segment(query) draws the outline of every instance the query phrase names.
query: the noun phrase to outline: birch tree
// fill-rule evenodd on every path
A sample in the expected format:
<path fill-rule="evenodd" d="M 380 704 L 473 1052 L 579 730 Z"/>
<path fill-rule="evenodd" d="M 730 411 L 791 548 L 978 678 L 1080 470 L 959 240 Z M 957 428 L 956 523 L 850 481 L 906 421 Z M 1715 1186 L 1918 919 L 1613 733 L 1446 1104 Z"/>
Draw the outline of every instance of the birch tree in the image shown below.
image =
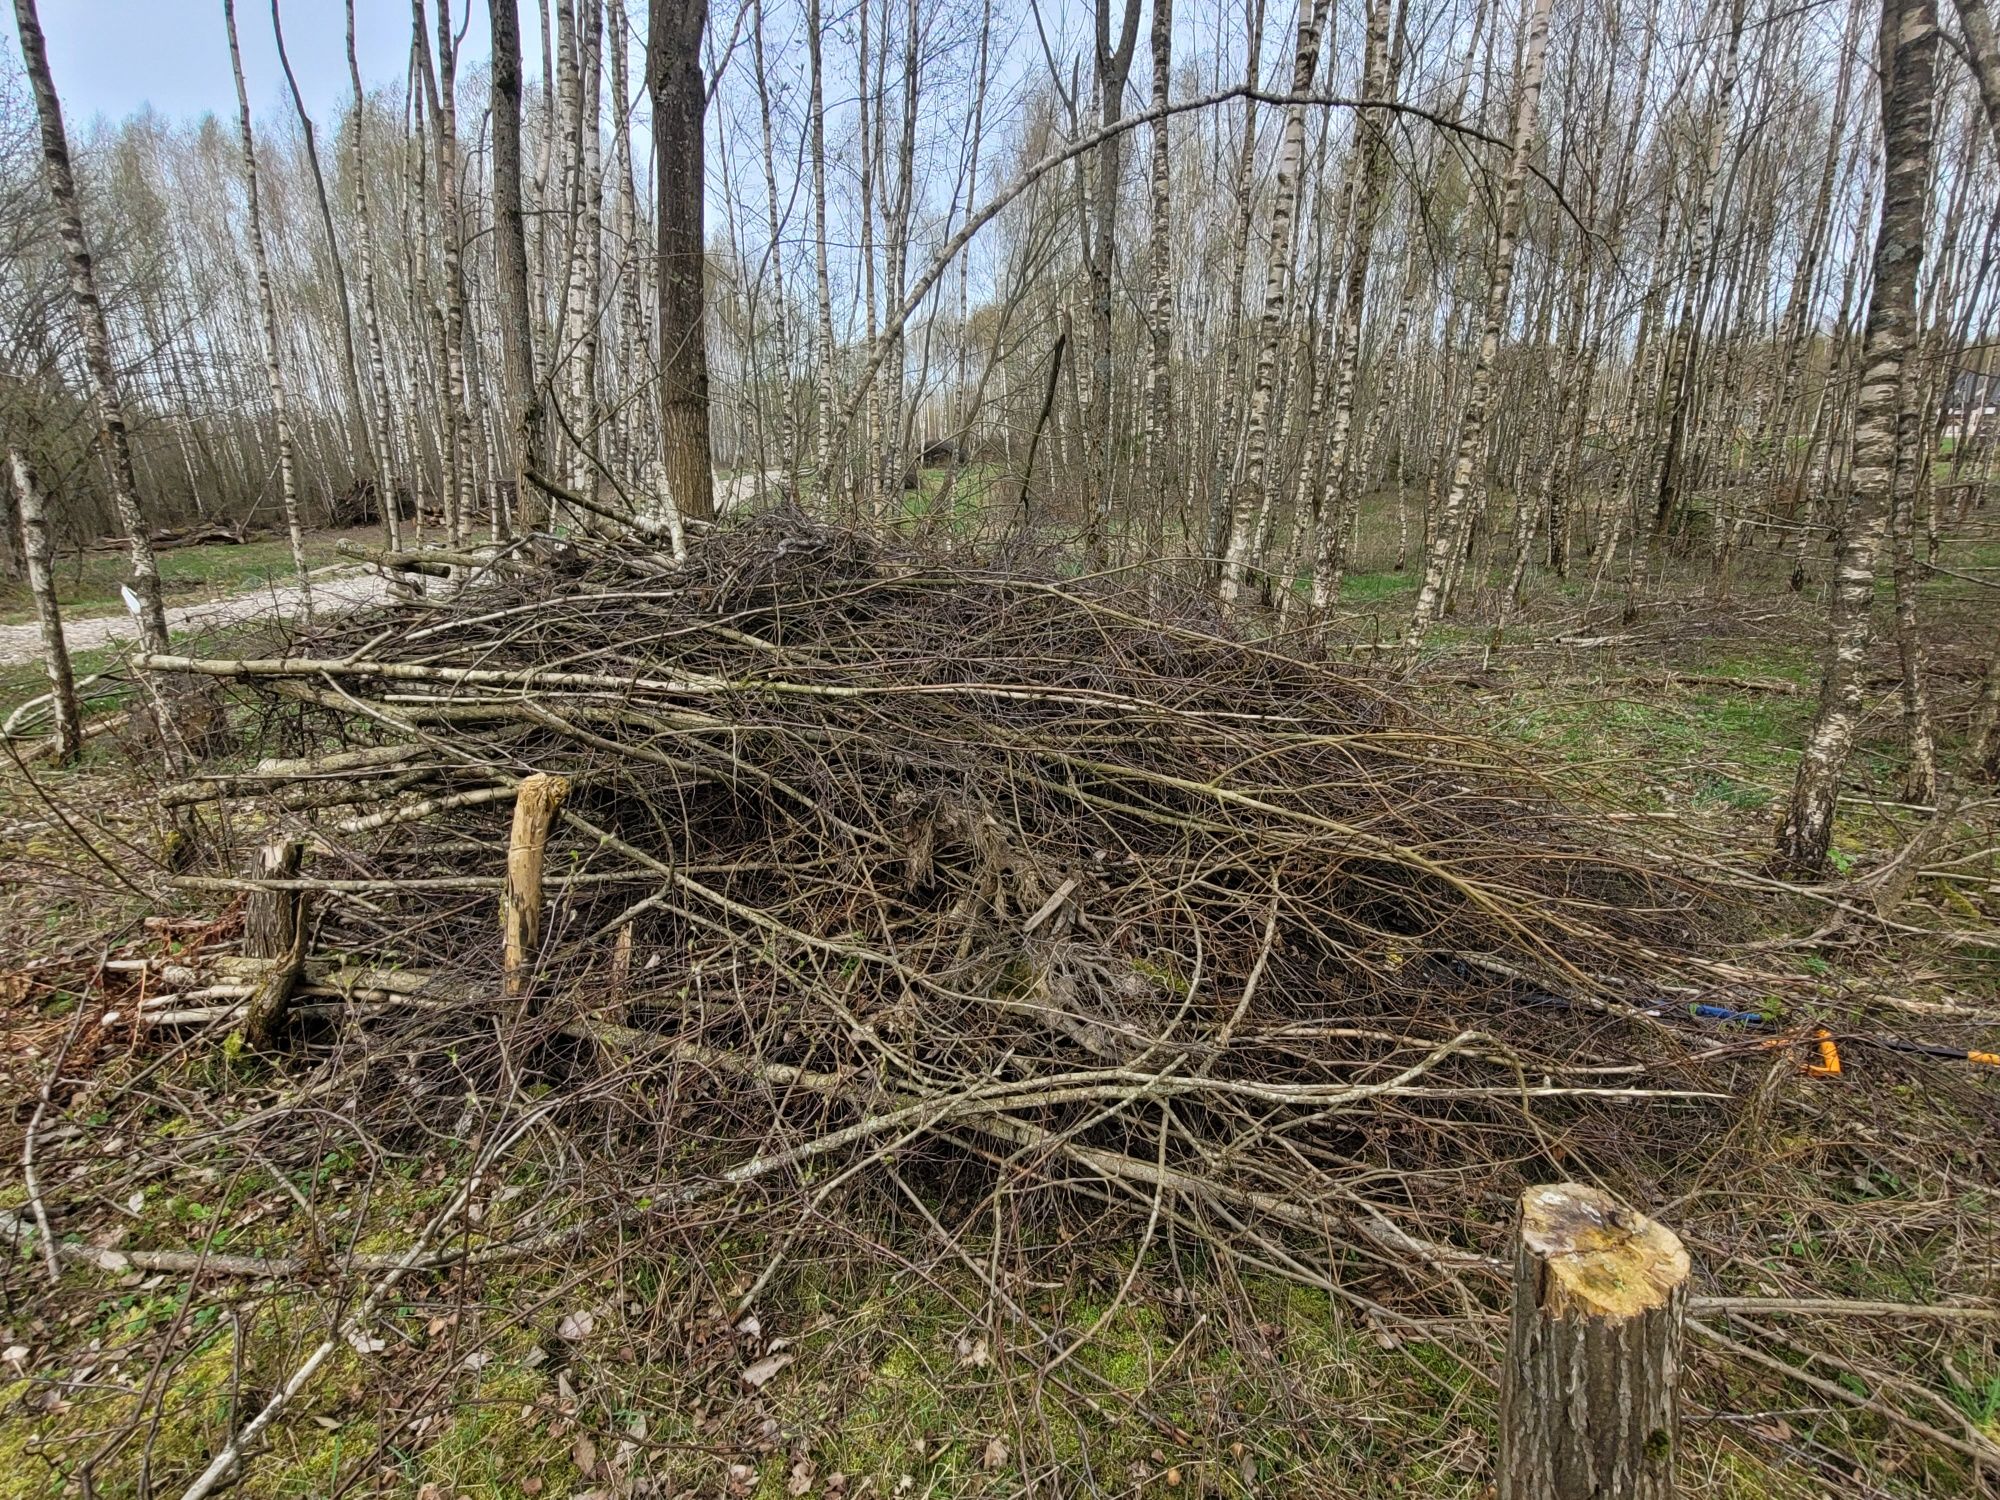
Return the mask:
<path fill-rule="evenodd" d="M 152 546 L 149 519 L 140 498 L 108 325 L 97 289 L 90 243 L 83 224 L 60 103 L 51 74 L 35 0 L 13 0 L 20 45 L 39 121 L 45 182 L 53 203 L 85 370 L 97 419 L 97 443 L 106 467 L 119 519 L 128 537 L 132 569 L 130 591 L 139 603 L 134 612 L 147 652 L 164 652 L 168 639 L 157 564 Z"/>
<path fill-rule="evenodd" d="M 1474 468 L 1484 463 L 1489 438 L 1488 409 L 1501 336 L 1509 306 L 1525 182 L 1535 135 L 1549 24 L 1550 0 L 1530 0 L 1509 157 L 1500 182 L 1493 266 L 1488 283 L 1483 326 L 1468 384 L 1449 484 L 1427 552 L 1424 574 L 1405 639 L 1406 648 L 1414 653 L 1443 608 L 1446 577 L 1462 548 L 1466 501 L 1475 481 Z"/>
<path fill-rule="evenodd" d="M 1886 174 L 1872 261 L 1873 276 L 1863 337 L 1862 370 L 1853 430 L 1853 457 L 1831 599 L 1819 701 L 1777 837 L 1778 858 L 1787 868 L 1808 875 L 1822 871 L 1830 851 L 1842 772 L 1853 745 L 1863 704 L 1877 567 L 1896 504 L 1900 459 L 1910 449 L 1903 433 L 1919 419 L 1910 402 L 1909 355 L 1916 335 L 1917 283 L 1924 250 L 1926 194 L 1934 138 L 1934 91 L 1938 33 L 1935 0 L 1885 0 L 1882 11 L 1880 112 Z"/>
<path fill-rule="evenodd" d="M 310 616 L 311 585 L 304 549 L 295 455 L 282 362 L 279 315 L 262 223 L 256 152 L 247 90 L 242 64 L 233 0 L 223 0 L 223 12 L 239 113 L 239 134 L 246 206 L 247 233 L 262 319 L 265 371 L 277 447 L 280 500 L 303 606 Z"/>

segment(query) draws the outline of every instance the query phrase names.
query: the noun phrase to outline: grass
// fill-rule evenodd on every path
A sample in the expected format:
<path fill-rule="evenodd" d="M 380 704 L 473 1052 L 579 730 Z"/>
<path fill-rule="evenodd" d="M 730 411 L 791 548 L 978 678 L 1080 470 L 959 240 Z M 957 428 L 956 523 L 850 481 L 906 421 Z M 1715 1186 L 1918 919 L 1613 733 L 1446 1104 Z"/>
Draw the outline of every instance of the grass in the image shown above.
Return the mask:
<path fill-rule="evenodd" d="M 211 544 L 171 548 L 157 554 L 163 592 L 169 607 L 202 597 L 262 587 L 292 578 L 295 569 L 288 539 L 280 538 L 233 545 Z M 120 550 L 73 553 L 59 561 L 56 571 L 58 603 L 66 618 L 96 618 L 125 612 L 119 590 L 131 577 L 129 555 Z M 349 536 L 373 539 L 377 533 L 372 528 L 354 532 L 316 532 L 305 537 L 306 565 L 314 569 L 341 561 L 334 542 Z M 24 583 L 0 585 L 0 624 L 25 624 L 36 619 L 34 602 Z"/>

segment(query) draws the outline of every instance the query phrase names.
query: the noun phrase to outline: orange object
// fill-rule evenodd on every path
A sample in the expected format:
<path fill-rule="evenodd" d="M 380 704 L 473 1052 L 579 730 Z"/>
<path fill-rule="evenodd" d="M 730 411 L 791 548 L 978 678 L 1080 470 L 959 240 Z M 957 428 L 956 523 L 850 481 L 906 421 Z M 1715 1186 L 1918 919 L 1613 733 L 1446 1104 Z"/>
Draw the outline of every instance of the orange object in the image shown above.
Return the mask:
<path fill-rule="evenodd" d="M 1840 1056 L 1831 1033 L 1823 1027 L 1815 1031 L 1814 1039 L 1817 1045 L 1820 1062 L 1805 1064 L 1802 1070 L 1806 1075 L 1816 1077 L 1835 1077 L 1841 1074 L 1842 1068 Z"/>

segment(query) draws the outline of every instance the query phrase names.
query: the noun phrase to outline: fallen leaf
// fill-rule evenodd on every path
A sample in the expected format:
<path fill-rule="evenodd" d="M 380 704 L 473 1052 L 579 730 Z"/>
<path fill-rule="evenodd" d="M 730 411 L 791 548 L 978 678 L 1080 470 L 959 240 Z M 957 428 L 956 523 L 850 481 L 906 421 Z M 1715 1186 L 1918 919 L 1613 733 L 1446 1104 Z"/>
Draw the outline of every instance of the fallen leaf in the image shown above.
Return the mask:
<path fill-rule="evenodd" d="M 779 1354 L 760 1359 L 747 1367 L 741 1372 L 741 1380 L 754 1389 L 760 1389 L 795 1359 L 795 1355 Z"/>
<path fill-rule="evenodd" d="M 350 1345 L 360 1354 L 367 1355 L 381 1352 L 386 1346 L 385 1340 L 368 1334 L 357 1328 L 348 1330 L 346 1337 Z"/>
<path fill-rule="evenodd" d="M 1006 1465 L 1009 1455 L 1009 1446 L 1003 1437 L 995 1434 L 985 1445 L 982 1462 L 985 1468 L 989 1470 L 999 1469 Z"/>
<path fill-rule="evenodd" d="M 579 1434 L 572 1448 L 572 1460 L 580 1475 L 587 1479 L 592 1477 L 597 1465 L 597 1454 L 594 1443 L 587 1434 Z"/>
<path fill-rule="evenodd" d="M 564 1316 L 558 1326 L 557 1332 L 559 1337 L 572 1342 L 580 1341 L 588 1337 L 594 1329 L 594 1316 L 589 1310 L 579 1309 Z"/>
<path fill-rule="evenodd" d="M 130 1269 L 131 1263 L 127 1256 L 117 1250 L 104 1250 L 98 1254 L 97 1258 L 100 1269 L 109 1273 L 124 1273 Z"/>
<path fill-rule="evenodd" d="M 961 1363 L 976 1369 L 984 1369 L 990 1362 L 990 1355 L 986 1339 L 982 1336 L 971 1341 L 961 1337 L 958 1342 L 958 1351 Z"/>
<path fill-rule="evenodd" d="M 544 1488 L 544 1480 L 539 1476 L 532 1476 L 522 1481 L 521 1489 L 523 1494 L 529 1497 L 539 1496 Z"/>
<path fill-rule="evenodd" d="M 787 1494 L 794 1497 L 806 1496 L 812 1488 L 815 1474 L 815 1467 L 811 1459 L 801 1458 L 792 1467 L 786 1485 Z"/>

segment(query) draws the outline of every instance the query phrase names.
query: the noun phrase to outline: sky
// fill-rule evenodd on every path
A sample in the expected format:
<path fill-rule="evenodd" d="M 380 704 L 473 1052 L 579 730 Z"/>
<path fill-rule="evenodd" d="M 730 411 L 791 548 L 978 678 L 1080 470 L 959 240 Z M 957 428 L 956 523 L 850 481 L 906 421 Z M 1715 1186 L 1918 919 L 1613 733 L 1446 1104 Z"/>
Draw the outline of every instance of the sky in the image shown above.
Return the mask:
<path fill-rule="evenodd" d="M 94 118 L 121 119 L 148 104 L 171 119 L 212 112 L 228 118 L 236 108 L 220 0 L 38 0 L 55 81 L 72 129 L 85 129 Z M 288 55 L 314 119 L 329 119 L 350 92 L 346 59 L 344 0 L 280 0 Z M 365 84 L 401 86 L 407 67 L 411 21 L 410 0 L 356 0 L 357 50 Z M 253 111 L 260 117 L 291 106 L 272 37 L 270 0 L 237 0 L 237 22 Z M 463 42 L 461 68 L 484 62 L 488 54 L 487 0 L 454 0 L 454 25 L 468 24 Z M 523 47 L 528 76 L 540 76 L 535 7 L 524 6 Z M 0 20 L 0 38 L 18 64 L 18 37 L 10 5 Z"/>

